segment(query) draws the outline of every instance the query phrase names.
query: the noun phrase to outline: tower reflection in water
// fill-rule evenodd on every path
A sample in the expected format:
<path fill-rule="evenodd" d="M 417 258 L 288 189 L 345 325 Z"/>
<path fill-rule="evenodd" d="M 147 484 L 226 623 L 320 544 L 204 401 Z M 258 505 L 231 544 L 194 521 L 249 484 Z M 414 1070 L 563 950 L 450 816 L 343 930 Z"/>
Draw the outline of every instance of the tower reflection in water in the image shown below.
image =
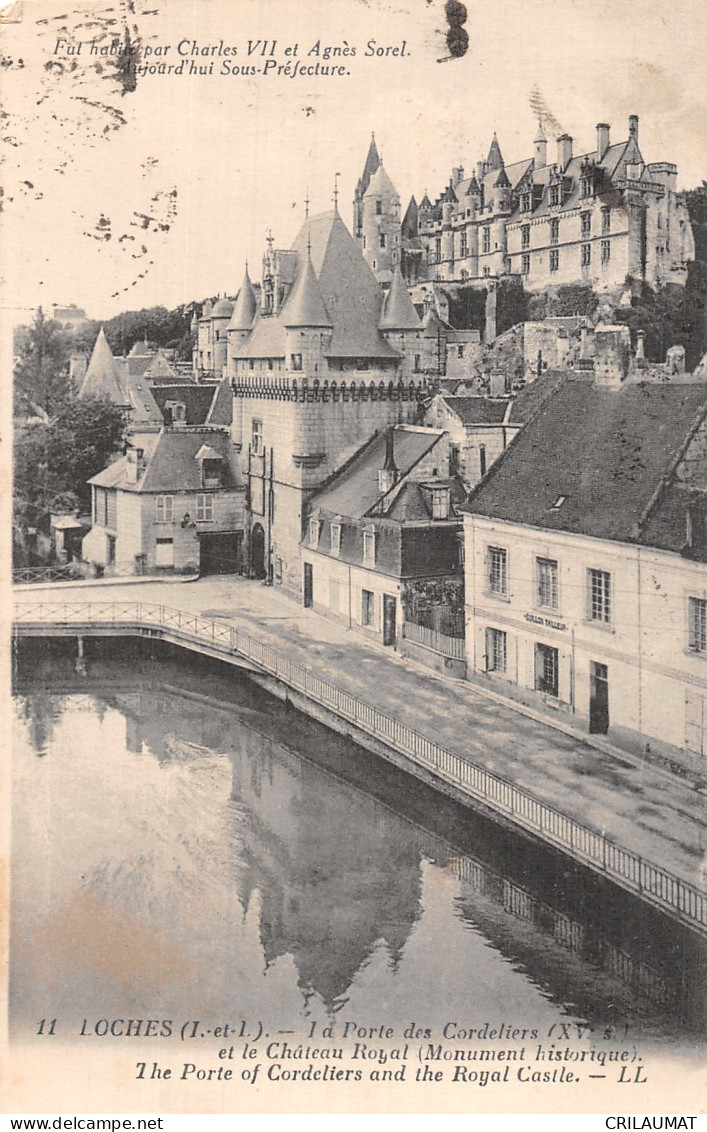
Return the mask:
<path fill-rule="evenodd" d="M 235 684 L 232 675 L 164 661 L 143 666 L 139 655 L 121 662 L 92 658 L 87 679 L 78 678 L 60 648 L 51 659 L 30 649 L 19 659 L 13 827 L 13 901 L 11 947 L 11 1027 L 16 1038 L 30 1033 L 38 1017 L 66 1018 L 69 1038 L 86 1017 L 257 1019 L 277 1030 L 306 1034 L 311 1021 L 353 1011 L 362 1023 L 408 1024 L 416 1014 L 434 1026 L 460 1014 L 535 1025 L 568 1016 L 597 1023 L 626 1023 L 663 1041 L 694 1035 L 704 1021 L 702 948 L 691 934 L 559 856 L 531 845 L 434 793 L 249 684 Z"/>

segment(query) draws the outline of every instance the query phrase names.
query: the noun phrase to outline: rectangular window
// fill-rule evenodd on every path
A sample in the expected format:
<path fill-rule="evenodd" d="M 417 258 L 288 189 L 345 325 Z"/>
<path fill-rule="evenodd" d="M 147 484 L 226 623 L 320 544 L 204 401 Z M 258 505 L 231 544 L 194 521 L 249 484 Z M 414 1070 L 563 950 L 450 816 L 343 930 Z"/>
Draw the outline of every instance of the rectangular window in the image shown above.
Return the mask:
<path fill-rule="evenodd" d="M 314 547 L 318 546 L 320 530 L 320 520 L 314 516 L 309 519 L 308 532 L 308 536 L 309 544 Z"/>
<path fill-rule="evenodd" d="M 375 609 L 373 592 L 363 589 L 361 590 L 361 623 L 365 626 L 370 626 L 374 624 L 374 613 Z"/>
<path fill-rule="evenodd" d="M 173 498 L 171 495 L 165 496 L 156 496 L 156 518 L 157 522 L 172 522 L 173 518 Z"/>
<path fill-rule="evenodd" d="M 460 359 L 464 357 L 464 345 L 458 345 L 457 348 L 457 355 Z"/>
<path fill-rule="evenodd" d="M 253 418 L 251 429 L 251 450 L 254 455 L 261 455 L 263 452 L 263 440 L 262 421 Z"/>
<path fill-rule="evenodd" d="M 521 228 L 521 247 L 525 249 L 530 247 L 530 225 L 523 225 Z"/>
<path fill-rule="evenodd" d="M 447 487 L 442 489 L 437 489 L 432 492 L 432 519 L 447 519 L 449 516 L 450 493 Z"/>
<path fill-rule="evenodd" d="M 697 652 L 707 652 L 707 599 L 690 597 L 689 602 L 689 648 Z"/>
<path fill-rule="evenodd" d="M 375 530 L 364 530 L 363 535 L 363 565 L 375 566 L 375 557 L 376 535 Z"/>
<path fill-rule="evenodd" d="M 488 570 L 489 586 L 491 593 L 506 596 L 508 589 L 507 554 L 506 548 L 489 547 L 487 560 Z"/>
<path fill-rule="evenodd" d="M 376 199 L 376 215 L 382 215 L 382 202 L 379 198 L 377 201 Z"/>
<path fill-rule="evenodd" d="M 379 245 L 382 249 L 386 247 L 386 233 L 379 233 Z"/>
<path fill-rule="evenodd" d="M 601 209 L 602 230 L 602 234 L 608 234 L 611 230 L 611 210 L 607 206 Z"/>
<path fill-rule="evenodd" d="M 107 490 L 106 497 L 106 525 L 110 528 L 117 529 L 117 492 L 114 490 Z"/>
<path fill-rule="evenodd" d="M 530 254 L 523 254 L 521 261 L 521 272 L 524 274 L 529 274 L 530 270 Z"/>
<path fill-rule="evenodd" d="M 489 227 L 484 227 L 482 230 L 482 253 L 490 253 L 491 232 Z"/>
<path fill-rule="evenodd" d="M 581 247 L 581 262 L 582 266 L 586 266 L 590 265 L 591 261 L 591 244 L 583 244 Z"/>
<path fill-rule="evenodd" d="M 291 366 L 292 370 L 297 371 L 302 371 L 302 355 L 298 353 L 296 354 L 291 354 Z"/>
<path fill-rule="evenodd" d="M 492 628 L 486 628 L 486 659 L 487 671 L 493 671 L 503 673 L 507 672 L 507 636 L 506 632 Z"/>
<path fill-rule="evenodd" d="M 608 624 L 611 620 L 611 573 L 596 569 L 589 569 L 587 573 L 588 591 L 588 616 L 590 620 Z"/>
<path fill-rule="evenodd" d="M 601 260 L 603 264 L 606 264 L 610 261 L 611 245 L 609 240 L 601 240 Z"/>
<path fill-rule="evenodd" d="M 581 234 L 582 238 L 588 238 L 591 234 L 591 212 L 583 212 L 581 215 Z"/>
<path fill-rule="evenodd" d="M 537 557 L 536 563 L 537 600 L 540 607 L 557 609 L 559 604 L 558 595 L 558 563 L 554 560 Z"/>
<path fill-rule="evenodd" d="M 456 475 L 459 470 L 460 464 L 460 447 L 457 445 L 450 445 L 449 454 L 449 470 L 450 476 Z"/>
<path fill-rule="evenodd" d="M 485 445 L 479 445 L 479 467 L 480 477 L 484 477 L 487 470 L 487 453 Z"/>
<path fill-rule="evenodd" d="M 581 195 L 583 198 L 587 198 L 591 196 L 592 192 L 592 182 L 590 177 L 586 177 L 581 179 Z"/>
<path fill-rule="evenodd" d="M 559 690 L 559 661 L 558 650 L 554 647 L 539 643 L 535 644 L 535 689 L 542 693 L 557 697 Z"/>
<path fill-rule="evenodd" d="M 550 243 L 554 245 L 559 243 L 559 219 L 554 219 L 550 221 Z"/>
<path fill-rule="evenodd" d="M 156 538 L 155 557 L 155 567 L 174 567 L 174 548 L 173 539 L 169 538 L 170 539 Z"/>
<path fill-rule="evenodd" d="M 341 524 L 332 522 L 330 528 L 330 550 L 332 554 L 337 555 L 340 553 L 341 545 Z"/>
<path fill-rule="evenodd" d="M 550 271 L 555 272 L 559 270 L 559 250 L 550 250 Z"/>
<path fill-rule="evenodd" d="M 209 494 L 198 494 L 196 500 L 196 517 L 197 521 L 212 521 L 213 517 L 213 496 Z"/>
<path fill-rule="evenodd" d="M 554 185 L 550 187 L 550 205 L 558 205 L 560 202 L 560 189 L 559 185 Z"/>
<path fill-rule="evenodd" d="M 435 262 L 440 263 L 442 256 L 442 244 L 441 237 L 437 237 L 435 240 Z"/>
<path fill-rule="evenodd" d="M 467 232 L 463 230 L 460 234 L 460 251 L 459 249 L 460 258 L 466 257 L 468 253 L 467 236 Z"/>

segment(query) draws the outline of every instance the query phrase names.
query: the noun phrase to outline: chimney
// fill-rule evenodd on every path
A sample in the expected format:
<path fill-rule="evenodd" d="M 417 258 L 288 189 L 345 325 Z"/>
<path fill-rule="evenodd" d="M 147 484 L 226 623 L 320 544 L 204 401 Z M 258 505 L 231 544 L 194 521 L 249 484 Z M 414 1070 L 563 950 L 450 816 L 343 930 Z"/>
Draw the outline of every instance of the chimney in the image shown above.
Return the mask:
<path fill-rule="evenodd" d="M 557 138 L 558 150 L 558 165 L 561 172 L 564 172 L 572 158 L 573 138 L 566 133 Z"/>
<path fill-rule="evenodd" d="M 129 447 L 126 454 L 127 460 L 127 465 L 126 482 L 136 484 L 140 478 L 144 470 L 144 451 L 139 448 Z"/>
<path fill-rule="evenodd" d="M 636 114 L 629 116 L 629 137 L 633 139 L 638 145 L 639 122 L 639 118 Z"/>
<path fill-rule="evenodd" d="M 485 163 L 483 160 L 477 161 L 477 179 L 480 185 L 486 172 Z"/>
<path fill-rule="evenodd" d="M 452 183 L 455 188 L 464 178 L 464 169 L 461 165 L 453 168 L 452 173 Z"/>
<path fill-rule="evenodd" d="M 596 127 L 597 145 L 597 162 L 600 162 L 610 146 L 610 128 L 609 124 L 603 123 L 598 123 Z"/>
<path fill-rule="evenodd" d="M 389 491 L 398 479 L 398 470 L 394 458 L 394 428 L 391 426 L 387 428 L 385 438 L 385 458 L 383 468 L 379 469 L 378 477 L 379 489 L 382 494 Z"/>
<path fill-rule="evenodd" d="M 635 358 L 637 362 L 641 362 L 645 360 L 645 330 L 638 330 L 637 334 Z"/>

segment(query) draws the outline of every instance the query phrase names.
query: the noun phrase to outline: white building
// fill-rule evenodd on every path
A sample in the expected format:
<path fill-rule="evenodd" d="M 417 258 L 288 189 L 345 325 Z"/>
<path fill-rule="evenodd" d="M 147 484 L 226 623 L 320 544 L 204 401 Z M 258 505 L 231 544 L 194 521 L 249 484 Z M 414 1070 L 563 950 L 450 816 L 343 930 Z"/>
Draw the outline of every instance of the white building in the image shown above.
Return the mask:
<path fill-rule="evenodd" d="M 700 766 L 707 752 L 707 386 L 698 384 L 626 382 L 600 386 L 588 375 L 568 380 L 518 436 L 465 503 L 467 675 L 532 706 L 566 718 L 571 724 L 682 767 Z"/>

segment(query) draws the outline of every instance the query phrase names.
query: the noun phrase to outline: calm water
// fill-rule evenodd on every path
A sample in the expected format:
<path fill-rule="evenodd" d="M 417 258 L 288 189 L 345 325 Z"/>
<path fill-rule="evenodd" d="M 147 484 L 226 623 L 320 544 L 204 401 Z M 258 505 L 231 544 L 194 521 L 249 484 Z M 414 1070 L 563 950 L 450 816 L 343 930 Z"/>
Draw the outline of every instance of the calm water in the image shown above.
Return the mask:
<path fill-rule="evenodd" d="M 88 677 L 77 677 L 64 645 L 52 655 L 29 647 L 20 657 L 15 705 L 10 1021 L 14 1040 L 30 1037 L 41 1018 L 60 1018 L 64 1040 L 72 1040 L 86 1018 L 258 1019 L 267 1027 L 302 1034 L 336 1014 L 369 1025 L 509 1023 L 544 1029 L 561 1020 L 627 1024 L 651 1041 L 696 1040 L 701 956 L 693 937 L 556 856 L 539 851 L 433 793 L 250 685 L 199 664 L 127 654 L 121 662 L 89 657 Z"/>

